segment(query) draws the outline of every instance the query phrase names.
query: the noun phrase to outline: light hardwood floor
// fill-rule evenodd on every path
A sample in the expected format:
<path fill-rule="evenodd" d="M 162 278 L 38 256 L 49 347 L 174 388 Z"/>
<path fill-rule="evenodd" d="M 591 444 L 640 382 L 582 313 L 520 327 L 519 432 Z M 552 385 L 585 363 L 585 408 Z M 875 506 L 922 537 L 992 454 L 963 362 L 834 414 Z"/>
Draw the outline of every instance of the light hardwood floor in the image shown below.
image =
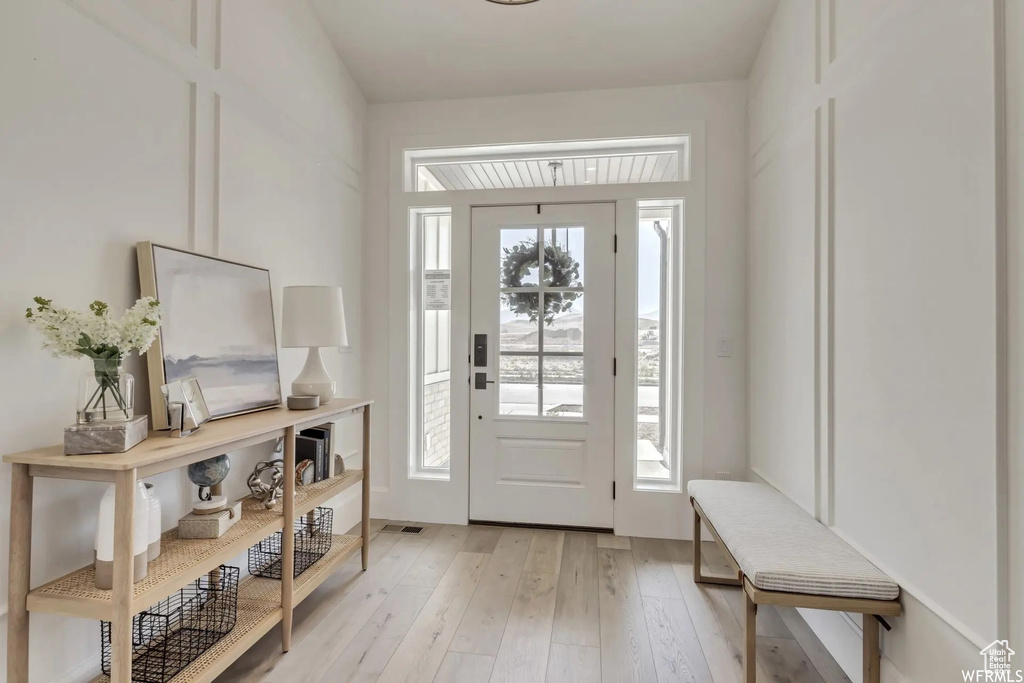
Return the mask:
<path fill-rule="evenodd" d="M 282 655 L 276 628 L 231 666 L 217 681 L 275 681 L 295 683 L 385 682 L 462 683 L 517 681 L 526 683 L 653 682 L 741 683 L 741 662 L 743 599 L 739 588 L 698 586 L 692 582 L 691 545 L 687 542 L 510 528 L 427 525 L 422 536 L 377 533 L 385 521 L 374 520 L 370 570 L 362 573 L 358 556 L 351 560 L 296 609 L 291 652 Z M 849 681 L 795 610 L 762 606 L 758 613 L 758 681 L 804 683 Z M 702 546 L 706 572 L 727 573 L 728 567 L 714 543 Z"/>

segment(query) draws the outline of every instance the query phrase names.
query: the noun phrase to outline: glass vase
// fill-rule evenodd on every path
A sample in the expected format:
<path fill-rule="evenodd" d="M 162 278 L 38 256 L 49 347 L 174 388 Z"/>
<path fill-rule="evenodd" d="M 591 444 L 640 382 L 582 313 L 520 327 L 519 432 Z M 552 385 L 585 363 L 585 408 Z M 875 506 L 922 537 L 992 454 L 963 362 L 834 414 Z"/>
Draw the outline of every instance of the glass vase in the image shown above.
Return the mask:
<path fill-rule="evenodd" d="M 92 371 L 82 375 L 79 384 L 77 408 L 77 423 L 82 424 L 111 423 L 128 421 L 134 418 L 134 377 L 123 370 L 122 359 L 94 359 Z"/>

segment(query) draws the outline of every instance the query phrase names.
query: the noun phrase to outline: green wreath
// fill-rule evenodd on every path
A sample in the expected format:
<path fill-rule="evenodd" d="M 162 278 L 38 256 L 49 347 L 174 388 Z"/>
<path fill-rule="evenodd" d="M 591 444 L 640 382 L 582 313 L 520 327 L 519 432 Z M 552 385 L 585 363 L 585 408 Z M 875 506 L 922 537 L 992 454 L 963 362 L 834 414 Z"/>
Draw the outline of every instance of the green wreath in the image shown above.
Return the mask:
<path fill-rule="evenodd" d="M 501 283 L 504 288 L 523 288 L 523 280 L 540 267 L 538 255 L 539 250 L 537 240 L 526 240 L 509 248 L 504 248 Z M 548 244 L 544 248 L 545 256 L 542 278 L 546 285 L 552 287 L 574 287 L 580 285 L 579 262 L 574 260 L 568 250 L 560 246 Z M 506 307 L 518 316 L 527 316 L 531 322 L 536 322 L 540 314 L 539 292 L 502 292 L 501 299 Z M 582 292 L 550 292 L 545 294 L 543 316 L 546 324 L 551 324 L 556 316 L 571 310 L 574 302 L 582 296 Z"/>

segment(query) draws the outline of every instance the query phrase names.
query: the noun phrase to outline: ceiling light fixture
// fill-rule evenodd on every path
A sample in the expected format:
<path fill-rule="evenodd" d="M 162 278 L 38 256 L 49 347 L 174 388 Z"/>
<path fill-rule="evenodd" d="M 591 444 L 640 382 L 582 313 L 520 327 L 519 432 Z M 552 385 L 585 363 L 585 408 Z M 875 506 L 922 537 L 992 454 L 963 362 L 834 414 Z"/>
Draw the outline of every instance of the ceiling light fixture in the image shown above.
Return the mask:
<path fill-rule="evenodd" d="M 538 1 L 536 0 L 488 0 L 488 1 L 496 4 L 507 5 L 521 5 L 528 4 Z"/>
<path fill-rule="evenodd" d="M 557 186 L 558 178 L 558 171 L 562 170 L 563 166 L 563 162 L 559 160 L 553 160 L 548 163 L 548 166 L 551 172 L 552 178 L 553 186 Z"/>

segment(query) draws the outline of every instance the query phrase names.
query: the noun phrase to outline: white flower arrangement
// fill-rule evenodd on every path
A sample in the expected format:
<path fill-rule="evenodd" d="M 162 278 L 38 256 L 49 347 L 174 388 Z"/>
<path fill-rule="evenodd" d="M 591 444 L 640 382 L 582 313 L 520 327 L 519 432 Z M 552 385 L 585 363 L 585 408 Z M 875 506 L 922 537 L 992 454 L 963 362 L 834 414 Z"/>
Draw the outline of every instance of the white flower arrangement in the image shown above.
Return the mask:
<path fill-rule="evenodd" d="M 74 357 L 84 355 L 96 361 L 120 361 L 134 350 L 145 353 L 156 338 L 161 321 L 162 310 L 159 301 L 151 297 L 140 298 L 131 308 L 127 309 L 119 321 L 111 319 L 108 304 L 95 300 L 89 307 L 89 313 L 70 309 L 53 307 L 51 300 L 35 297 L 36 308 L 26 308 L 26 319 L 44 335 L 44 347 L 58 357 Z"/>
<path fill-rule="evenodd" d="M 133 381 L 128 375 L 126 384 L 122 384 L 121 362 L 133 349 L 145 354 L 158 334 L 162 313 L 160 303 L 152 297 L 143 297 L 124 313 L 119 321 L 111 319 L 108 304 L 98 300 L 90 304 L 88 313 L 53 306 L 51 300 L 34 297 L 35 307 L 26 309 L 26 319 L 39 330 L 45 339 L 44 347 L 58 357 L 76 357 L 82 354 L 92 360 L 94 382 L 90 382 L 83 396 L 84 402 L 79 404 L 79 422 L 131 420 L 133 413 Z"/>

